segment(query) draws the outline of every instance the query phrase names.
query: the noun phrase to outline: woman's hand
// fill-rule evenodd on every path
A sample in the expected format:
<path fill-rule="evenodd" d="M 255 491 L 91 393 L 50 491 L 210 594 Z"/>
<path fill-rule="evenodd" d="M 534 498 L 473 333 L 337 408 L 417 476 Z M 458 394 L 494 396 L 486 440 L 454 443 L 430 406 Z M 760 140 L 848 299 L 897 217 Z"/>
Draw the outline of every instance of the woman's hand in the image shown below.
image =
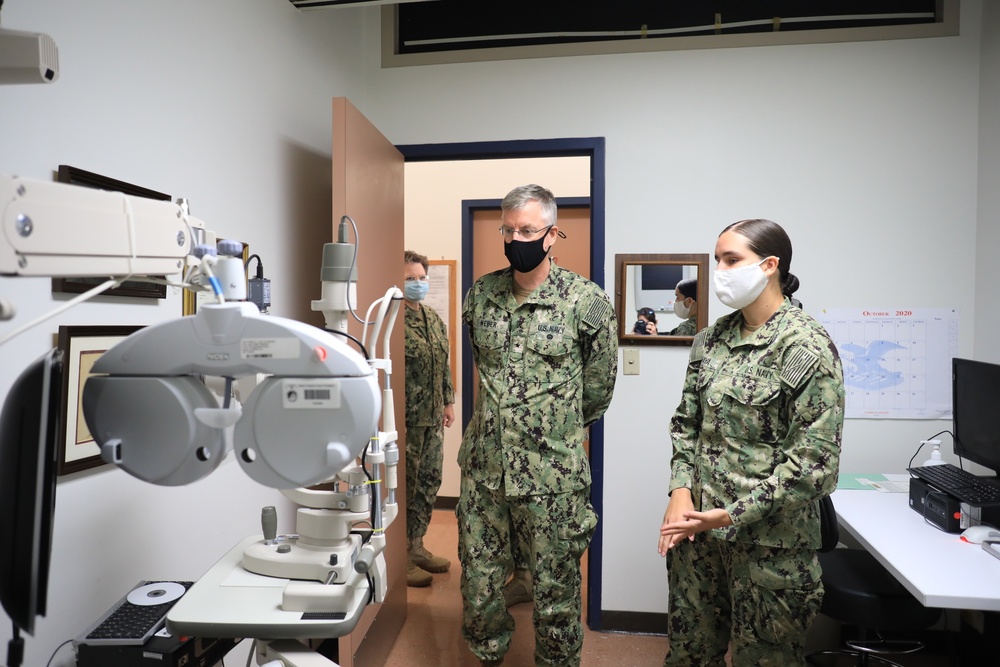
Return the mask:
<path fill-rule="evenodd" d="M 444 407 L 444 411 L 443 422 L 444 427 L 450 427 L 454 422 L 455 417 L 454 412 L 454 404 L 449 404 Z"/>
<path fill-rule="evenodd" d="M 647 334 L 652 335 L 658 335 L 657 323 L 653 322 L 646 322 L 646 330 Z"/>
<path fill-rule="evenodd" d="M 675 528 L 685 520 L 684 515 L 694 510 L 690 490 L 686 488 L 677 488 L 671 493 L 669 502 L 661 525 L 658 552 L 661 556 L 665 556 L 668 550 L 680 542 L 685 536 L 693 540 L 693 532 L 688 535 L 677 532 Z"/>
<path fill-rule="evenodd" d="M 684 500 L 677 498 L 680 503 L 675 503 L 674 495 L 679 491 L 675 489 L 660 529 L 660 537 L 658 550 L 661 556 L 665 556 L 666 552 L 678 544 L 685 538 L 693 540 L 695 534 L 716 528 L 721 528 L 733 525 L 731 518 L 726 510 L 721 508 L 701 512 L 693 511 L 689 490 Z M 685 500 L 690 509 L 674 508 L 675 504 L 684 504 Z"/>

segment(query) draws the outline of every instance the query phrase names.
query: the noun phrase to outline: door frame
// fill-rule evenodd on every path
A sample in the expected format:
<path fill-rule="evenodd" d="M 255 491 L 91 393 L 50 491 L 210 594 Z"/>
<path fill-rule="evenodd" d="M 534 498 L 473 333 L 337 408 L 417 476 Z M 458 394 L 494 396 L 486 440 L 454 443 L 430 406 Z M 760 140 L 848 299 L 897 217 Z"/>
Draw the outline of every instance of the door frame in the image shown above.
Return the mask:
<path fill-rule="evenodd" d="M 591 280 L 606 290 L 605 279 L 605 138 L 601 137 L 407 145 L 396 145 L 406 162 L 453 161 L 467 160 L 585 156 L 590 158 L 591 188 L 589 203 L 591 210 Z M 603 522 L 599 521 L 591 543 L 588 557 L 587 580 L 586 621 L 590 629 L 598 631 L 602 629 L 601 599 L 603 558 Z M 599 516 L 603 516 L 604 474 L 604 417 L 590 426 L 590 462 L 592 473 L 591 502 Z M 462 264 L 463 268 L 463 294 L 472 284 L 466 284 L 466 272 L 471 272 L 471 242 L 467 243 L 465 237 L 468 223 L 463 220 Z M 467 358 L 468 332 L 463 329 L 463 358 Z M 472 391 L 470 384 L 463 382 L 463 393 Z"/>

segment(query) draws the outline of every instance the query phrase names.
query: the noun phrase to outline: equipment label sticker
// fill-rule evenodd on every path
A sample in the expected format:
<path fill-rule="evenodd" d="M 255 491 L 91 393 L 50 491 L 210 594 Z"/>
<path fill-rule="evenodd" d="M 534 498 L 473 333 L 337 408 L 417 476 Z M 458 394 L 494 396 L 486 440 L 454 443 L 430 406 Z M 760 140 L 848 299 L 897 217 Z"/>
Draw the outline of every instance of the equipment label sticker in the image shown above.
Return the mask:
<path fill-rule="evenodd" d="M 293 337 L 286 338 L 245 338 L 240 340 L 241 359 L 297 359 L 300 355 L 300 347 L 298 339 Z"/>
<path fill-rule="evenodd" d="M 340 383 L 339 379 L 286 379 L 282 381 L 283 397 L 283 408 L 288 409 L 337 409 L 341 406 Z"/>

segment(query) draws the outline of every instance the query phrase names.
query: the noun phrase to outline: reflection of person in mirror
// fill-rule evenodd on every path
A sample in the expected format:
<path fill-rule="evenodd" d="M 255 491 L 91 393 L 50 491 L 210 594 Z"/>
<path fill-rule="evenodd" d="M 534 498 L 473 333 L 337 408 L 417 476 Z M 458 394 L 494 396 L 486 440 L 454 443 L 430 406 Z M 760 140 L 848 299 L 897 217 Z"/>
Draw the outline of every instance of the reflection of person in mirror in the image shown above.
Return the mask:
<path fill-rule="evenodd" d="M 697 332 L 697 278 L 689 278 L 679 281 L 675 289 L 674 314 L 684 321 L 672 330 L 663 333 L 660 335 L 683 336 L 694 336 Z"/>
<path fill-rule="evenodd" d="M 645 335 L 657 335 L 657 322 L 655 312 L 652 308 L 644 307 L 637 310 L 637 320 L 633 326 L 632 334 Z"/>
<path fill-rule="evenodd" d="M 658 552 L 667 558 L 670 646 L 664 665 L 723 664 L 728 649 L 734 665 L 803 665 L 806 633 L 819 611 L 824 589 L 817 554 L 821 539 L 819 501 L 834 490 L 838 478 L 845 396 L 840 358 L 825 328 L 789 300 L 800 281 L 789 272 L 793 245 L 780 225 L 764 219 L 739 221 L 723 230 L 716 243 L 714 285 L 719 301 L 735 310 L 695 335 L 688 362 L 681 401 L 669 425 L 672 454 L 668 503 L 659 532 Z"/>

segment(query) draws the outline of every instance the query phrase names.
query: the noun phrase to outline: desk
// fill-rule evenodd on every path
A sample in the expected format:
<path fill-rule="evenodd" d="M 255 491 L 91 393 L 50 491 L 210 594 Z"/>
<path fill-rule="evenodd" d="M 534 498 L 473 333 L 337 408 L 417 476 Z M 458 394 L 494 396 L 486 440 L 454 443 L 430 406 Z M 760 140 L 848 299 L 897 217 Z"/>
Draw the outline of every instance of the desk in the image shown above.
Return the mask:
<path fill-rule="evenodd" d="M 920 515 L 909 507 L 907 493 L 887 493 L 865 490 L 838 490 L 832 496 L 840 526 L 870 552 L 924 605 L 930 607 L 1000 611 L 1000 560 L 985 552 L 981 546 L 963 542 L 957 534 L 943 532 L 926 523 Z"/>

